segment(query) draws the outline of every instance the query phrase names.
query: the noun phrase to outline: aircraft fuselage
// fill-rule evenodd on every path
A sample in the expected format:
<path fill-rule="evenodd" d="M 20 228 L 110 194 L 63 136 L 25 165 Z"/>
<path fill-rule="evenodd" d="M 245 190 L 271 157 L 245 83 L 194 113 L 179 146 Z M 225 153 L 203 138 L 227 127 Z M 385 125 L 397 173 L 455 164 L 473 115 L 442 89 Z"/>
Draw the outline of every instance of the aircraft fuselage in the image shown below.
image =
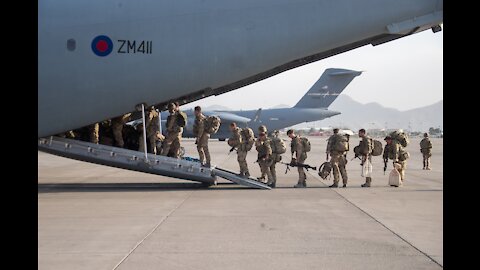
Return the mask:
<path fill-rule="evenodd" d="M 38 136 L 42 137 L 63 132 L 134 111 L 135 105 L 142 103 L 149 105 L 162 104 L 176 100 L 184 103 L 211 95 L 224 93 L 290 69 L 364 45 L 381 41 L 392 36 L 400 36 L 424 30 L 442 22 L 443 0 L 366 0 L 362 1 L 350 0 L 272 0 L 210 1 L 189 0 L 181 1 L 161 1 L 143 0 L 131 1 L 109 0 L 99 1 L 45 0 L 39 2 L 38 39 Z"/>

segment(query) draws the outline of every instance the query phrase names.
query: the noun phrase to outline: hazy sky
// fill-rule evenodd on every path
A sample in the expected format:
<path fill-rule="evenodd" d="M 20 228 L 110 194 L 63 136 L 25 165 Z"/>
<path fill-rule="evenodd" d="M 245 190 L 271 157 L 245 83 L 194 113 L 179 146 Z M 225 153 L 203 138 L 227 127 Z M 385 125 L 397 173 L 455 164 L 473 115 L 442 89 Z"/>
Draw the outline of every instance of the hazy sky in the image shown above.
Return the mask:
<path fill-rule="evenodd" d="M 407 110 L 432 104 L 443 99 L 443 30 L 434 34 L 430 29 L 422 32 L 374 47 L 369 45 L 287 71 L 261 81 L 216 97 L 211 97 L 189 104 L 185 107 L 199 106 L 222 105 L 234 109 L 248 109 L 269 108 L 281 104 L 293 106 L 318 79 L 326 68 L 340 68 L 351 69 L 365 72 L 353 80 L 342 93 L 347 95 L 362 103 L 377 102 L 384 106 L 401 110 Z"/>

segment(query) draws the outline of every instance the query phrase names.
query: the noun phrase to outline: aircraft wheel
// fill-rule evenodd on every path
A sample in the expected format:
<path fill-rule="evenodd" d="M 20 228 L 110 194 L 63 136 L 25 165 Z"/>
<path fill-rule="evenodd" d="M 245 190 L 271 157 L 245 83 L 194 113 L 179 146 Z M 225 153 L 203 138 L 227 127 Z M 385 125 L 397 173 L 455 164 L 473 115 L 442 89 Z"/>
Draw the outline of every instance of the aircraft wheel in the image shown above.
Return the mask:
<path fill-rule="evenodd" d="M 222 141 L 226 141 L 226 138 L 220 138 L 217 140 Z"/>

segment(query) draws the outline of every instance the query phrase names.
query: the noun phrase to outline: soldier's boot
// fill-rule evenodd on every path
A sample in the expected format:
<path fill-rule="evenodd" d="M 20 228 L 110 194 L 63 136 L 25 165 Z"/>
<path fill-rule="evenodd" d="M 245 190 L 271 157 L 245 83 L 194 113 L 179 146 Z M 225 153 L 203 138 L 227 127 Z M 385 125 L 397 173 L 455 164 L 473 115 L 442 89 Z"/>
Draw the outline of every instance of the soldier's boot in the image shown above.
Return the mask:
<path fill-rule="evenodd" d="M 426 162 L 426 170 L 431 170 L 430 163 L 428 159 Z"/>
<path fill-rule="evenodd" d="M 329 186 L 330 188 L 337 187 L 338 187 L 338 182 L 334 182 L 333 184 Z"/>
<path fill-rule="evenodd" d="M 427 169 L 426 168 L 426 162 L 424 158 L 423 163 L 423 170 Z"/>
<path fill-rule="evenodd" d="M 263 177 L 257 177 L 257 181 L 262 182 L 260 183 L 265 183 L 265 178 Z"/>
<path fill-rule="evenodd" d="M 275 188 L 276 186 L 276 180 L 274 180 L 269 183 L 266 184 L 272 188 Z"/>
<path fill-rule="evenodd" d="M 207 168 L 211 167 L 211 163 L 209 162 L 207 162 L 201 165 L 204 167 L 209 167 Z"/>
<path fill-rule="evenodd" d="M 249 171 L 245 171 L 247 172 L 244 172 L 243 178 L 249 178 L 250 176 L 250 175 Z"/>
<path fill-rule="evenodd" d="M 345 188 L 347 187 L 347 184 L 345 182 L 342 187 Z"/>
<path fill-rule="evenodd" d="M 267 183 L 267 185 L 273 188 L 275 188 L 276 184 L 276 175 L 275 177 L 272 173 L 272 176 Z"/>
<path fill-rule="evenodd" d="M 360 186 L 362 187 L 370 187 L 371 185 L 371 177 L 366 177 L 366 181 L 365 183 Z"/>
<path fill-rule="evenodd" d="M 301 180 L 299 180 L 299 181 L 295 186 L 294 184 L 294 188 L 306 188 L 306 182 Z"/>

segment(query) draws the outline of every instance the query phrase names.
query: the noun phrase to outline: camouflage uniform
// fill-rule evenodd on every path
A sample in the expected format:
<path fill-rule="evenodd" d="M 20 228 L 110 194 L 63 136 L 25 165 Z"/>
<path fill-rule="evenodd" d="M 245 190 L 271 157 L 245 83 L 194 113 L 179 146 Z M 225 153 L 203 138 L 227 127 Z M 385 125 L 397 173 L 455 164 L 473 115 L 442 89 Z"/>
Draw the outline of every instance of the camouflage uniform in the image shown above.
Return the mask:
<path fill-rule="evenodd" d="M 328 140 L 326 152 L 330 155 L 331 159 L 330 160 L 332 167 L 334 179 L 334 186 L 338 186 L 339 180 L 339 176 L 341 175 L 344 186 L 346 186 L 348 181 L 348 177 L 345 166 L 346 166 L 346 161 L 345 152 L 340 152 L 333 150 L 333 146 L 335 145 L 336 141 L 341 139 L 343 138 L 339 138 L 343 135 L 335 134 L 328 139 Z"/>
<path fill-rule="evenodd" d="M 163 143 L 162 150 L 162 155 L 167 156 L 170 152 L 172 157 L 178 158 L 179 154 L 181 135 L 183 131 L 183 128 L 177 125 L 178 112 L 174 112 L 167 117 L 167 135 Z"/>
<path fill-rule="evenodd" d="M 99 123 L 95 123 L 95 124 L 89 126 L 90 140 L 90 142 L 97 144 L 99 143 Z"/>
<path fill-rule="evenodd" d="M 129 121 L 131 113 L 128 113 L 121 116 L 112 119 L 111 123 L 112 129 L 113 134 L 116 145 L 117 146 L 122 148 L 124 147 L 123 132 L 123 125 L 127 122 Z"/>
<path fill-rule="evenodd" d="M 431 148 L 432 150 L 432 147 L 430 139 L 427 136 L 420 141 L 421 152 L 423 156 L 423 169 L 430 170 L 430 159 L 432 155 Z"/>
<path fill-rule="evenodd" d="M 211 160 L 208 147 L 208 141 L 210 137 L 209 133 L 205 132 L 205 128 L 206 118 L 203 114 L 199 114 L 196 118 L 193 127 L 194 135 L 196 136 L 196 140 L 197 148 L 199 154 L 199 158 L 202 164 L 210 165 Z"/>
<path fill-rule="evenodd" d="M 400 152 L 404 150 L 400 143 L 396 142 L 397 141 L 392 141 L 392 143 L 390 144 L 385 145 L 383 156 L 383 160 L 389 159 L 393 160 L 393 162 L 399 165 L 397 169 L 400 174 L 402 182 L 404 179 L 405 175 L 405 171 L 407 163 L 406 160 L 400 160 L 401 158 Z"/>
<path fill-rule="evenodd" d="M 281 161 L 281 154 L 272 153 L 271 160 L 270 171 L 272 176 L 273 182 L 272 187 L 275 187 L 277 178 L 276 177 L 276 163 Z M 272 138 L 274 138 L 278 137 L 278 133 L 274 133 L 272 136 Z M 271 144 L 273 144 L 273 141 L 270 140 Z M 272 149 L 273 151 L 273 146 Z"/>
<path fill-rule="evenodd" d="M 368 136 L 366 135 L 365 134 L 359 144 L 359 151 L 362 157 L 362 164 L 363 164 L 368 161 L 371 165 L 372 161 L 372 158 L 371 153 L 373 149 L 373 140 Z M 372 178 L 370 177 L 366 177 L 366 182 L 361 186 L 364 187 L 369 187 L 371 186 Z"/>
<path fill-rule="evenodd" d="M 292 139 L 291 144 L 291 148 L 292 158 L 295 158 L 297 162 L 303 164 L 305 161 L 307 157 L 307 153 L 302 149 L 304 149 L 302 141 L 300 136 L 297 135 Z M 303 167 L 297 167 L 299 175 L 299 179 L 297 185 L 295 186 L 300 187 L 306 187 L 306 175 Z M 296 153 L 295 157 L 294 153 Z"/>
<path fill-rule="evenodd" d="M 159 131 L 159 113 L 154 109 L 149 109 L 145 114 L 145 119 L 147 143 L 147 152 L 150 153 L 159 154 L 160 152 L 156 146 L 157 141 L 162 141 L 164 137 Z M 143 130 L 142 128 L 140 135 L 139 140 L 139 151 L 144 151 L 144 145 Z M 139 126 L 143 128 L 142 124 Z"/>
<path fill-rule="evenodd" d="M 256 149 L 258 152 L 258 156 L 257 160 L 261 170 L 261 176 L 259 180 L 265 183 L 265 178 L 266 176 L 268 178 L 268 182 L 266 182 L 269 185 L 273 185 L 271 184 L 275 181 L 271 173 L 270 168 L 272 162 L 271 158 L 272 154 L 271 142 L 268 138 L 263 141 L 258 139 L 255 143 Z"/>
<path fill-rule="evenodd" d="M 231 133 L 233 133 L 231 138 L 229 138 L 228 143 L 231 146 L 236 148 L 237 150 L 237 160 L 239 164 L 240 170 L 240 175 L 249 177 L 250 176 L 246 160 L 247 152 L 241 133 L 242 128 L 236 127 L 234 131 Z"/>

